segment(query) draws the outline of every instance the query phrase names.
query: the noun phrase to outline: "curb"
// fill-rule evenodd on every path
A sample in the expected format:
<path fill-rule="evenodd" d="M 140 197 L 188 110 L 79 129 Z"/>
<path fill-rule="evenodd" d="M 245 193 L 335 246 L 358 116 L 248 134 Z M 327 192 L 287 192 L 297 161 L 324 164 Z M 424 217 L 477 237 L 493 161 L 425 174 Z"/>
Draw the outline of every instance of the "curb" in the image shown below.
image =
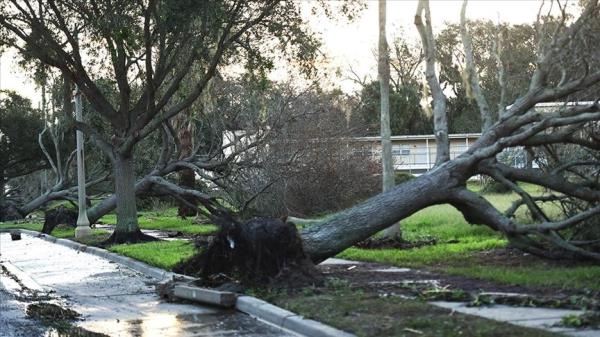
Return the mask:
<path fill-rule="evenodd" d="M 236 305 L 237 310 L 258 318 L 278 327 L 306 336 L 317 337 L 355 337 L 355 335 L 336 329 L 332 327 L 316 321 L 308 319 L 259 299 L 251 296 L 241 296 L 237 298 Z"/>
<path fill-rule="evenodd" d="M 306 319 L 302 316 L 296 314 L 254 297 L 250 296 L 238 296 L 235 300 L 235 309 L 274 326 L 303 336 L 316 337 L 356 337 L 355 335 L 337 329 L 314 320 Z M 162 282 L 178 279 L 184 281 L 194 281 L 197 279 L 188 276 L 167 271 L 144 263 L 131 258 L 107 251 L 107 250 L 82 244 L 66 239 L 61 239 L 35 231 L 23 229 L 17 229 L 22 233 L 70 248 L 79 251 L 91 254 L 125 266 L 149 277 L 155 278 Z M 191 291 L 198 290 L 202 291 L 207 289 L 205 289 L 188 285 L 186 290 Z M 16 229 L 0 229 L 0 233 L 13 231 Z"/>

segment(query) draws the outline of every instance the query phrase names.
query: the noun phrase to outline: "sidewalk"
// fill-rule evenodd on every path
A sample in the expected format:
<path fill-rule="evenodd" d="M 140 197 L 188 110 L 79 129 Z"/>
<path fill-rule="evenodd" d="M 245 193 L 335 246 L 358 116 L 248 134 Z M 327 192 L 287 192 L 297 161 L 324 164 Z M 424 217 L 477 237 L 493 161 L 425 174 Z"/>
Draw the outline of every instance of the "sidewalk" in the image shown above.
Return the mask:
<path fill-rule="evenodd" d="M 76 324 L 90 331 L 103 333 L 112 336 L 158 336 L 162 337 L 179 336 L 264 336 L 271 337 L 292 335 L 258 321 L 245 314 L 196 305 L 167 303 L 159 298 L 154 291 L 154 280 L 129 269 L 101 258 L 26 235 L 19 241 L 11 241 L 9 234 L 0 234 L 0 261 L 9 262 L 20 270 L 45 290 L 52 290 L 65 301 L 66 306 L 80 313 L 84 319 Z M 3 277 L 0 290 L 4 293 L 9 292 L 8 281 Z M 4 322 L 0 320 L 0 326 L 11 323 Z"/>
<path fill-rule="evenodd" d="M 507 323 L 514 325 L 560 333 L 566 336 L 577 337 L 600 337 L 600 329 L 579 329 L 555 326 L 566 316 L 583 314 L 584 310 L 575 310 L 548 308 L 498 305 L 471 307 L 465 302 L 431 301 L 429 304 L 465 314 L 472 315 Z M 347 271 L 345 275 L 356 274 L 363 274 L 368 275 L 367 279 L 375 279 L 376 274 L 385 274 L 389 280 L 378 282 L 369 282 L 370 284 L 387 285 L 399 285 L 404 282 L 413 283 L 429 283 L 433 285 L 446 286 L 448 280 L 436 279 L 442 275 L 434 275 L 426 271 L 421 271 L 404 268 L 391 267 L 373 263 L 331 258 L 322 263 L 321 266 L 328 266 Z"/>

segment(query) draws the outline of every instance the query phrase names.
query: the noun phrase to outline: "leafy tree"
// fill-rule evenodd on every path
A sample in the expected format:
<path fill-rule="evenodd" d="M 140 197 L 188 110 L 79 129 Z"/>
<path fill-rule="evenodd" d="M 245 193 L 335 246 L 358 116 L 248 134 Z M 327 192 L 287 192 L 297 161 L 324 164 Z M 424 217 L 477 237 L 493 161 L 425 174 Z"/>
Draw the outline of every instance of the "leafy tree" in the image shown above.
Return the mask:
<path fill-rule="evenodd" d="M 117 210 L 117 225 L 110 242 L 136 241 L 143 238 L 137 222 L 135 161 L 134 156 L 136 145 L 153 133 L 164 130 L 171 118 L 192 106 L 220 67 L 242 63 L 252 72 L 259 72 L 272 66 L 277 49 L 298 60 L 306 72 L 314 70 L 312 60 L 319 44 L 302 23 L 298 3 L 273 0 L 265 1 L 202 1 L 152 0 L 145 2 L 94 0 L 36 2 L 30 0 L 20 2 L 0 1 L 0 25 L 4 30 L 2 43 L 15 47 L 24 55 L 36 58 L 44 64 L 59 70 L 77 85 L 94 110 L 98 112 L 109 127 L 111 138 L 105 137 L 87 123 L 76 123 L 76 127 L 87 134 L 112 161 Z M 106 79 L 117 93 L 116 101 L 97 84 L 100 79 Z M 190 90 L 181 91 L 180 86 L 186 82 Z"/>
<path fill-rule="evenodd" d="M 592 219 L 592 226 L 600 213 L 600 191 L 597 181 L 598 163 L 594 156 L 567 156 L 555 167 L 537 169 L 510 166 L 497 161 L 496 156 L 504 150 L 519 147 L 535 147 L 540 154 L 557 145 L 569 145 L 564 148 L 566 154 L 588 153 L 600 149 L 597 126 L 600 120 L 600 105 L 598 101 L 581 101 L 600 89 L 600 60 L 596 51 L 587 46 L 600 44 L 600 7 L 597 0 L 589 0 L 580 14 L 574 18 L 563 12 L 558 19 L 541 17 L 536 25 L 535 35 L 528 38 L 535 40 L 535 60 L 530 66 L 532 73 L 528 83 L 515 100 L 504 109 L 503 105 L 493 123 L 467 151 L 453 159 L 440 155 L 439 147 L 448 152 L 450 143 L 439 136 L 436 168 L 391 190 L 313 224 L 301 232 L 305 249 L 315 262 L 334 255 L 424 208 L 436 204 L 449 203 L 462 213 L 469 223 L 485 225 L 505 235 L 512 245 L 530 253 L 540 256 L 600 260 L 600 255 L 593 246 L 597 241 L 583 241 L 571 234 Z M 440 88 L 444 80 L 436 76 L 435 44 L 433 39 L 429 1 L 420 0 L 415 20 L 426 52 L 428 86 L 434 96 L 435 127 L 442 137 L 448 129 L 446 123 L 445 93 Z M 505 185 L 519 195 L 519 199 L 506 211 L 498 209 L 480 195 L 466 188 L 467 180 L 478 174 L 484 174 Z M 542 203 L 566 199 L 579 202 L 562 216 L 553 216 L 541 207 Z M 517 182 L 531 183 L 546 188 L 548 195 L 538 196 L 523 190 Z M 522 222 L 513 215 L 520 206 L 527 208 L 532 218 Z M 567 102 L 551 106 L 540 104 L 548 102 Z M 581 176 L 591 165 L 593 174 Z"/>
<path fill-rule="evenodd" d="M 390 89 L 390 123 L 392 135 L 423 134 L 432 134 L 432 129 L 431 118 L 426 115 L 420 105 L 421 94 L 417 87 L 410 85 L 401 85 L 400 87 L 392 86 Z M 361 91 L 359 102 L 353 113 L 353 123 L 364 126 L 364 135 L 375 135 L 379 133 L 379 82 L 371 82 L 364 86 Z"/>
<path fill-rule="evenodd" d="M 31 101 L 11 91 L 0 91 L 0 159 L 0 201 L 3 201 L 7 181 L 14 178 L 29 174 L 46 166 L 45 160 L 38 143 L 36 135 L 42 131 L 44 124 L 41 112 L 31 106 Z"/>
<path fill-rule="evenodd" d="M 501 104 L 503 109 L 508 102 L 512 102 L 527 88 L 534 69 L 532 65 L 536 60 L 536 37 L 534 25 L 529 24 L 511 25 L 505 24 L 497 25 L 489 21 L 466 21 L 472 43 L 472 52 L 480 87 L 489 104 L 493 113 L 493 118 L 497 118 L 497 112 Z M 452 93 L 447 100 L 450 133 L 473 132 L 481 132 L 482 120 L 475 99 L 466 76 L 464 51 L 455 47 L 461 44 L 460 28 L 459 24 L 449 24 L 436 36 L 437 56 L 440 68 L 440 83 Z M 504 69 L 503 81 L 510 84 L 502 88 L 498 77 L 500 66 Z"/>

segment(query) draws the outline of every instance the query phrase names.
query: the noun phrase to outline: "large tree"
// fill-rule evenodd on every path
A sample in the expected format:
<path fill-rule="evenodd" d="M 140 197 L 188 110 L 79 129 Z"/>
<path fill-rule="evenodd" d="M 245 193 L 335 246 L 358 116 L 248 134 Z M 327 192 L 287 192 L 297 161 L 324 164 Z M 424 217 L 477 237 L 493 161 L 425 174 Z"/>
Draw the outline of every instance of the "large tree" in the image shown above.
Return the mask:
<path fill-rule="evenodd" d="M 379 0 L 379 31 L 378 54 L 378 74 L 380 89 L 380 126 L 381 146 L 382 182 L 383 192 L 391 190 L 394 186 L 394 163 L 392 155 L 391 133 L 390 122 L 390 76 L 389 53 L 386 32 L 386 0 Z M 394 224 L 385 231 L 385 237 L 395 237 L 400 235 L 400 224 Z"/>
<path fill-rule="evenodd" d="M 76 127 L 87 134 L 112 161 L 117 213 L 117 226 L 110 240 L 114 242 L 136 241 L 142 237 L 137 221 L 136 188 L 134 149 L 139 142 L 151 134 L 168 128 L 169 120 L 191 106 L 202 93 L 219 67 L 245 60 L 250 68 L 270 64 L 273 44 L 298 59 L 301 64 L 310 67 L 317 43 L 302 25 L 298 4 L 276 0 L 262 1 L 187 1 L 165 0 L 133 1 L 78 0 L 24 1 L 2 0 L 0 4 L 0 25 L 6 34 L 0 34 L 3 43 L 15 48 L 28 57 L 32 57 L 51 67 L 57 69 L 77 85 L 93 109 L 98 112 L 110 127 L 111 138 L 104 137 L 87 123 L 77 122 Z M 99 79 L 108 79 L 119 95 L 113 100 L 97 85 Z M 184 92 L 178 89 L 185 82 L 191 89 Z"/>
<path fill-rule="evenodd" d="M 446 203 L 455 206 L 470 223 L 488 226 L 504 234 L 513 245 L 537 255 L 588 258 L 600 261 L 600 254 L 590 248 L 590 242 L 570 239 L 565 233 L 600 213 L 600 187 L 566 169 L 588 165 L 590 161 L 573 161 L 554 169 L 538 169 L 511 167 L 496 161 L 496 156 L 504 150 L 524 146 L 542 149 L 560 144 L 569 144 L 584 151 L 600 149 L 600 142 L 585 127 L 595 130 L 600 118 L 600 105 L 596 97 L 600 81 L 600 55 L 589 46 L 599 43 L 599 8 L 597 0 L 589 1 L 578 17 L 572 20 L 564 9 L 558 19 L 540 15 L 537 26 L 536 57 L 528 87 L 511 105 L 501 108 L 500 115 L 465 153 L 451 160 L 448 155 L 446 100 L 435 72 L 435 47 L 428 1 L 420 0 L 415 18 L 424 46 L 427 65 L 425 74 L 433 96 L 434 121 L 438 146 L 436 168 L 387 192 L 376 196 L 363 203 L 328 218 L 302 231 L 306 251 L 315 262 L 335 254 L 427 206 Z M 487 175 L 514 190 L 521 197 L 514 207 L 503 213 L 478 194 L 467 189 L 466 183 L 469 178 L 480 174 Z M 567 197 L 590 206 L 562 217 L 552 217 L 541 208 L 541 203 Z M 545 187 L 550 192 L 543 197 L 531 195 L 519 187 L 518 182 L 526 182 Z M 531 223 L 521 223 L 514 216 L 514 208 L 525 206 L 532 215 Z M 549 106 L 541 104 L 546 102 L 566 102 Z"/>
<path fill-rule="evenodd" d="M 45 160 L 36 138 L 31 136 L 41 132 L 44 127 L 44 123 L 41 111 L 34 109 L 31 105 L 31 101 L 11 91 L 0 91 L 0 159 L 0 199 L 0 203 L 4 202 L 6 183 L 11 179 L 31 173 L 47 166 L 47 162 Z"/>

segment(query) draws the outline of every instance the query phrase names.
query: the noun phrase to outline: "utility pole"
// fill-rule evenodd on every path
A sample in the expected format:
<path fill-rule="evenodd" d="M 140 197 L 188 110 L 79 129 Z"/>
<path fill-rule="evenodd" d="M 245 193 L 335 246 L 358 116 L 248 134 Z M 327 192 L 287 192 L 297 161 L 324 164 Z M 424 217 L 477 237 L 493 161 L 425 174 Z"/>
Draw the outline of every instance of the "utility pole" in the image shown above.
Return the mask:
<path fill-rule="evenodd" d="M 84 152 L 83 135 L 82 131 L 78 130 L 76 132 L 77 162 L 78 194 L 78 203 L 79 207 L 77 225 L 75 232 L 75 238 L 82 238 L 91 235 L 91 230 L 86 208 L 86 196 L 85 175 Z M 81 122 L 82 120 L 82 106 L 81 93 L 77 85 L 75 85 L 75 89 L 73 93 L 73 99 L 75 107 L 76 121 Z"/>

